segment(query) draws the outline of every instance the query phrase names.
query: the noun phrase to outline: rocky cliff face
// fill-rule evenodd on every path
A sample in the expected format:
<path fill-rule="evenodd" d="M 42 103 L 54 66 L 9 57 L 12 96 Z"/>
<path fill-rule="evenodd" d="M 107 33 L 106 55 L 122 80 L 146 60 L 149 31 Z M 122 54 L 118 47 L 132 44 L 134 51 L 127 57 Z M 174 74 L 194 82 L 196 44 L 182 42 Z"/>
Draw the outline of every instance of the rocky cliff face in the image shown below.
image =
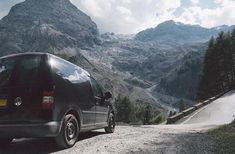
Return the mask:
<path fill-rule="evenodd" d="M 34 52 L 47 52 L 51 51 L 58 52 L 62 51 L 66 48 L 73 51 L 77 48 L 88 46 L 92 46 L 99 43 L 99 33 L 96 24 L 85 14 L 79 10 L 68 0 L 27 0 L 14 6 L 13 6 L 8 15 L 3 18 L 0 22 L 0 55 L 7 54 L 14 52 L 25 52 L 29 51 Z"/>

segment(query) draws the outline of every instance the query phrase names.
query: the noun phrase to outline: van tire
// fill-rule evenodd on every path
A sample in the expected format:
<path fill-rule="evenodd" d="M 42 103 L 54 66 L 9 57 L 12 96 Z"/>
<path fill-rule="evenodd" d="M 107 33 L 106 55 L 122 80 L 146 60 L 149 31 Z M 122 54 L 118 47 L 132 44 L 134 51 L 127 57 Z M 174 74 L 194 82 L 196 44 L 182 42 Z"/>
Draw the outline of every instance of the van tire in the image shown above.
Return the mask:
<path fill-rule="evenodd" d="M 113 133 L 115 129 L 115 124 L 116 126 L 115 121 L 114 114 L 112 113 L 111 112 L 108 120 L 108 127 L 105 127 L 105 132 L 108 133 Z"/>
<path fill-rule="evenodd" d="M 73 147 L 78 139 L 79 131 L 80 130 L 77 118 L 72 114 L 67 114 L 64 118 L 62 125 L 62 126 L 61 130 L 59 134 L 55 139 L 56 143 L 58 147 L 64 149 L 68 148 Z"/>

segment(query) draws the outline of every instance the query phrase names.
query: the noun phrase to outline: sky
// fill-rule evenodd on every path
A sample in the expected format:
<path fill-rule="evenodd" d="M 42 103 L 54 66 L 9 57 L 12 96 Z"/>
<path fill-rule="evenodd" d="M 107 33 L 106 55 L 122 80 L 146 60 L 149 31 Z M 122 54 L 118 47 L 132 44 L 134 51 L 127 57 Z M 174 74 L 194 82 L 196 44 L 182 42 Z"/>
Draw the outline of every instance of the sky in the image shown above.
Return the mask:
<path fill-rule="evenodd" d="M 188 24 L 194 24 L 209 28 L 221 25 L 235 25 L 235 0 L 69 0 L 81 10 L 91 17 L 93 21 L 97 24 L 99 29 L 102 33 L 105 32 L 113 32 L 119 34 L 132 34 L 148 28 L 155 27 L 159 24 L 167 20 L 172 20 L 183 23 Z M 24 1 L 25 0 L 0 0 L 0 18 L 6 15 L 9 11 L 11 7 L 17 3 Z"/>

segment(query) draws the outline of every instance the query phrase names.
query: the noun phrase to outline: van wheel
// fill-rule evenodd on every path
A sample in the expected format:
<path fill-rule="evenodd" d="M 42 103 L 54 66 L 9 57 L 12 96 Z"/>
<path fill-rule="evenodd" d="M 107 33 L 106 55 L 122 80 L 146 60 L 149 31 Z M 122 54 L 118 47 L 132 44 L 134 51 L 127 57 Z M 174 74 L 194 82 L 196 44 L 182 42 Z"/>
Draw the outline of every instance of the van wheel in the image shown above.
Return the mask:
<path fill-rule="evenodd" d="M 6 146 L 10 145 L 13 139 L 14 138 L 0 138 L 0 143 L 2 146 Z"/>
<path fill-rule="evenodd" d="M 111 113 L 109 117 L 108 123 L 108 127 L 105 127 L 105 132 L 108 133 L 113 133 L 115 129 L 115 119 L 113 113 Z"/>
<path fill-rule="evenodd" d="M 69 115 L 66 115 L 63 121 L 62 127 L 60 132 L 58 136 L 55 139 L 57 145 L 61 148 L 66 149 L 64 148 L 69 148 L 74 146 L 78 138 L 79 132 L 79 125 L 76 117 L 72 114 L 67 114 Z"/>

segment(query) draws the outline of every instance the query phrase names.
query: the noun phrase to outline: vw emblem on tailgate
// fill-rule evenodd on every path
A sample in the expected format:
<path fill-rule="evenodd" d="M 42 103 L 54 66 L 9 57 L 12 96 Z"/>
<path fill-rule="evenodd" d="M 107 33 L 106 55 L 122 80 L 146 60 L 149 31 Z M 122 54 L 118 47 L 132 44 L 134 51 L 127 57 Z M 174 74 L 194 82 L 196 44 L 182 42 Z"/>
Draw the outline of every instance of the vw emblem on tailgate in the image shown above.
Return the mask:
<path fill-rule="evenodd" d="M 15 106 L 20 106 L 22 103 L 22 99 L 19 97 L 17 97 L 14 102 Z"/>

